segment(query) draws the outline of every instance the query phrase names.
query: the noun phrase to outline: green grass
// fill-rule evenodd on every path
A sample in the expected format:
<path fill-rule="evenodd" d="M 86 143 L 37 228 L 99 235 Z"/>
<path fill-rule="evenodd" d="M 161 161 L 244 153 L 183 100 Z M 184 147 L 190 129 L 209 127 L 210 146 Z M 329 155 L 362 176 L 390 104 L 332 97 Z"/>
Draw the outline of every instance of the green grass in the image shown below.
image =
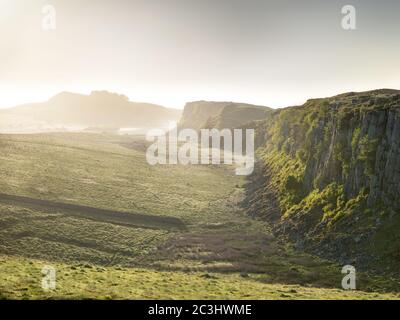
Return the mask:
<path fill-rule="evenodd" d="M 223 274 L 217 273 L 212 275 L 205 273 L 193 272 L 189 273 L 179 272 L 161 272 L 143 269 L 101 267 L 89 265 L 79 265 L 51 264 L 56 270 L 56 287 L 54 291 L 45 292 L 41 287 L 42 276 L 41 269 L 49 263 L 41 261 L 4 257 L 0 256 L 0 297 L 8 299 L 400 299 L 399 294 L 381 294 L 356 291 L 346 291 L 338 289 L 329 289 L 305 287 L 296 285 L 270 284 L 259 281 L 259 276 L 255 275 L 245 278 L 237 274 Z"/>
<path fill-rule="evenodd" d="M 92 263 L 105 264 L 115 263 L 124 264 L 133 264 L 143 256 L 147 254 L 168 237 L 169 232 L 164 230 L 157 230 L 126 227 L 113 224 L 80 219 L 63 215 L 62 213 L 48 212 L 0 204 L 1 213 L 0 218 L 0 224 L 3 228 L 0 234 L 1 243 L 0 250 L 10 254 L 53 260 L 72 261 L 88 261 Z"/>
<path fill-rule="evenodd" d="M 44 134 L 40 135 L 0 135 L 0 192 L 41 199 L 144 214 L 179 217 L 188 227 L 184 230 L 150 229 L 117 225 L 110 222 L 89 220 L 78 216 L 72 216 L 61 209 L 31 207 L 24 205 L 0 203 L 0 297 L 15 299 L 62 298 L 120 299 L 151 298 L 227 298 L 231 299 L 250 298 L 259 299 L 274 298 L 397 298 L 396 294 L 387 295 L 383 292 L 396 292 L 400 286 L 396 280 L 359 273 L 357 277 L 359 292 L 341 291 L 341 266 L 292 249 L 291 245 L 273 237 L 269 224 L 249 218 L 239 205 L 244 196 L 244 179 L 234 175 L 233 168 L 225 166 L 149 166 L 145 158 L 145 144 L 139 137 L 90 134 Z M 53 293 L 45 293 L 40 289 L 41 268 L 44 264 L 54 265 L 58 272 L 58 290 Z"/>
<path fill-rule="evenodd" d="M 144 153 L 121 145 L 128 138 L 115 136 L 87 134 L 55 134 L 49 135 L 4 136 L 0 137 L 0 189 L 4 193 L 14 194 L 110 209 L 132 211 L 185 218 L 188 222 L 196 221 L 198 217 L 215 220 L 215 213 L 222 209 L 217 202 L 233 192 L 237 178 L 224 167 L 214 170 L 208 166 L 183 166 L 179 165 L 169 166 L 149 166 L 145 159 Z M 211 203 L 214 210 L 209 209 Z"/>

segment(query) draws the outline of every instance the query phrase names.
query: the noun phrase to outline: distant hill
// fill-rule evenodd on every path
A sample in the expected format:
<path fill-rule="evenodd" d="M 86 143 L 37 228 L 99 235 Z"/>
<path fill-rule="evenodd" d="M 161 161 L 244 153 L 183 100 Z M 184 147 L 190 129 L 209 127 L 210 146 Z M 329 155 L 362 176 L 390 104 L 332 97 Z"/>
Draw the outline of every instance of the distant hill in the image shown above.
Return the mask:
<path fill-rule="evenodd" d="M 61 93 L 55 96 L 46 102 L 27 104 L 4 110 L 0 110 L 0 131 L 36 131 L 58 129 L 62 129 L 109 128 L 142 128 L 167 127 L 169 122 L 176 121 L 180 118 L 181 110 L 169 109 L 155 104 L 131 102 L 126 96 L 104 91 L 94 91 L 89 95 L 85 95 L 66 92 Z"/>
<path fill-rule="evenodd" d="M 181 128 L 191 128 L 197 130 L 204 128 L 214 128 L 219 129 L 228 128 L 232 129 L 241 127 L 248 122 L 256 120 L 262 120 L 272 113 L 273 109 L 266 107 L 242 103 L 226 102 L 195 101 L 197 102 L 193 102 L 187 103 L 184 109 L 181 120 L 179 122 L 178 126 Z"/>

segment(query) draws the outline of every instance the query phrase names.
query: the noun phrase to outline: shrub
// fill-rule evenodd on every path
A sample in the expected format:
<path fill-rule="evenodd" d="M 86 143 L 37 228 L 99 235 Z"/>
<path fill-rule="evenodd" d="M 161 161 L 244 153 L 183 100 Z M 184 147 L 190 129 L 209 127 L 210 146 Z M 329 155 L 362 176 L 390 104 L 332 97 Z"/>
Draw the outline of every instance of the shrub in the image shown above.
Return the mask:
<path fill-rule="evenodd" d="M 293 175 L 289 175 L 286 180 L 285 185 L 285 189 L 291 192 L 300 192 L 302 187 L 302 183 L 295 177 Z"/>

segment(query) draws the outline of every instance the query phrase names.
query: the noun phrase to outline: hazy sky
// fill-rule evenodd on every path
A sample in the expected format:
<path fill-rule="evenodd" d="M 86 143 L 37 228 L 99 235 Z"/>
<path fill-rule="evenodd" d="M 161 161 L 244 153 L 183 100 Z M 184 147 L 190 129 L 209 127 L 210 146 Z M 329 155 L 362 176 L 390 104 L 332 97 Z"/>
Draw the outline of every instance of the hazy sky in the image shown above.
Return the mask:
<path fill-rule="evenodd" d="M 239 0 L 6 0 L 0 0 L 0 107 L 8 107 L 20 103 L 46 100 L 60 91 L 88 93 L 92 90 L 108 90 L 126 94 L 131 100 L 152 102 L 182 109 L 185 102 L 199 99 L 239 101 L 278 107 L 302 103 L 310 97 L 329 96 L 337 93 L 387 87 L 400 89 L 400 1 L 343 0 L 294 1 Z M 341 8 L 347 4 L 355 5 L 357 16 L 357 30 L 347 31 L 341 28 Z M 52 4 L 56 10 L 56 30 L 46 31 L 42 29 L 42 6 Z"/>

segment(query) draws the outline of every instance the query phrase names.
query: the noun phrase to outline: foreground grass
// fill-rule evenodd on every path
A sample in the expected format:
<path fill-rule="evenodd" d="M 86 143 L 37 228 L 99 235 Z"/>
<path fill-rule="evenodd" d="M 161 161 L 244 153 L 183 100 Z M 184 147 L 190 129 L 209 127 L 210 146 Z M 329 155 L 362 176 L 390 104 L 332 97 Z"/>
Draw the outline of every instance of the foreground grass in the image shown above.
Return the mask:
<path fill-rule="evenodd" d="M 260 282 L 255 276 L 244 278 L 238 274 L 211 274 L 196 272 L 189 273 L 179 272 L 161 272 L 142 269 L 135 269 L 116 267 L 98 267 L 90 265 L 71 265 L 55 263 L 50 264 L 57 270 L 57 285 L 56 290 L 49 292 L 44 292 L 41 286 L 42 277 L 41 270 L 48 262 L 4 256 L 0 256 L 0 297 L 4 299 L 400 299 L 400 294 L 382 294 L 357 291 L 346 291 L 339 289 L 313 288 L 296 285 L 268 284 Z"/>

